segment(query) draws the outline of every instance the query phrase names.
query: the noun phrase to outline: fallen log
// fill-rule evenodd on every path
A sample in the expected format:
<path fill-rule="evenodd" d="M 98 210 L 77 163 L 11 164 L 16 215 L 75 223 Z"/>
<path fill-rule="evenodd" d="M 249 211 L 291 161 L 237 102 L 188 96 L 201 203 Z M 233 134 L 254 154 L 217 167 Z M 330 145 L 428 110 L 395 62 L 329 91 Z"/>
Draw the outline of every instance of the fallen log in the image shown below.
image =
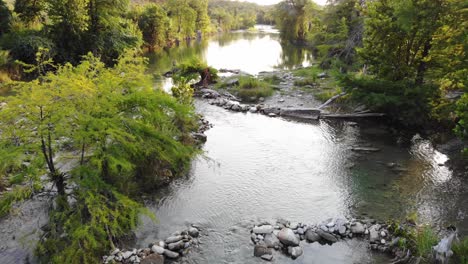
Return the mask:
<path fill-rule="evenodd" d="M 317 108 L 318 109 L 320 110 L 321 109 L 325 107 L 333 102 L 339 98 L 347 94 L 344 92 L 342 93 L 341 93 L 332 97 L 329 99 L 324 103 Z"/>
<path fill-rule="evenodd" d="M 322 114 L 321 113 L 320 118 L 337 119 L 350 119 L 357 118 L 376 117 L 383 117 L 386 115 L 383 113 L 358 113 L 356 114 Z"/>
<path fill-rule="evenodd" d="M 296 118 L 301 119 L 314 120 L 318 120 L 321 113 L 321 111 L 317 109 L 309 108 L 286 108 L 280 110 L 280 115 L 284 117 Z"/>

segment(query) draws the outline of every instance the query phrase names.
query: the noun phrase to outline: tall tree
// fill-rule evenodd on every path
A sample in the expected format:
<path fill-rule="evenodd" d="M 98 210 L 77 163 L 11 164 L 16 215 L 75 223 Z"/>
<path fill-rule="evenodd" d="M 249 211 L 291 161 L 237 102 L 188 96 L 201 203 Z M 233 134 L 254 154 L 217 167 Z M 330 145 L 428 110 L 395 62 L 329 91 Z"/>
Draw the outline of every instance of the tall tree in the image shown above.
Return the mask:
<path fill-rule="evenodd" d="M 15 0 L 14 6 L 14 10 L 19 16 L 22 21 L 28 24 L 30 24 L 34 22 L 39 19 L 44 20 L 43 14 L 42 14 L 45 9 L 46 1 L 42 0 Z"/>
<path fill-rule="evenodd" d="M 167 32 L 169 29 L 169 19 L 164 11 L 160 5 L 150 4 L 145 6 L 143 13 L 139 16 L 138 23 L 139 27 L 142 32 L 146 47 L 152 52 L 156 47 L 164 47 L 165 43 L 167 39 Z"/>
<path fill-rule="evenodd" d="M 11 12 L 6 4 L 3 0 L 0 0 L 0 36 L 10 30 L 11 22 Z"/>
<path fill-rule="evenodd" d="M 446 13 L 447 0 L 381 0 L 368 3 L 368 17 L 366 20 L 366 36 L 364 40 L 364 48 L 361 54 L 372 71 L 380 77 L 395 81 L 407 79 L 413 80 L 415 84 L 422 84 L 431 61 L 430 54 L 434 35 L 442 25 L 442 20 Z"/>

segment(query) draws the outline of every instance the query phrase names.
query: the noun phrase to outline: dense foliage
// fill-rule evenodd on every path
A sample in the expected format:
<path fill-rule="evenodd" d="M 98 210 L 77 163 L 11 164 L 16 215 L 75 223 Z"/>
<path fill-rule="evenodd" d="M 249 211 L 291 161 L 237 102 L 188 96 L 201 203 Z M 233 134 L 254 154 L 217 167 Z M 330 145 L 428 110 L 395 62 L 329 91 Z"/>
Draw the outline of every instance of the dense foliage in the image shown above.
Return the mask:
<path fill-rule="evenodd" d="M 139 214 L 143 211 L 141 206 L 131 198 L 143 190 L 151 190 L 172 176 L 182 172 L 186 168 L 196 150 L 189 133 L 196 128 L 195 115 L 190 105 L 178 103 L 174 98 L 164 92 L 153 89 L 152 80 L 145 73 L 144 60 L 131 52 L 121 57 L 113 68 L 106 68 L 104 63 L 89 53 L 76 68 L 67 63 L 31 82 L 19 82 L 14 84 L 15 95 L 1 99 L 6 102 L 0 112 L 2 130 L 0 135 L 1 155 L 1 181 L 22 189 L 29 187 L 29 191 L 23 191 L 21 196 L 3 196 L 0 202 L 1 213 L 5 214 L 13 201 L 29 197 L 40 186 L 39 176 L 46 174 L 57 190 L 56 200 L 50 214 L 51 219 L 37 251 L 44 263 L 98 263 L 100 255 L 104 253 L 136 226 Z M 74 164 L 71 170 L 62 170 L 64 162 Z M 38 66 L 49 65 L 51 61 L 38 58 L 42 63 Z M 36 65 L 31 65 L 30 70 L 38 70 Z"/>

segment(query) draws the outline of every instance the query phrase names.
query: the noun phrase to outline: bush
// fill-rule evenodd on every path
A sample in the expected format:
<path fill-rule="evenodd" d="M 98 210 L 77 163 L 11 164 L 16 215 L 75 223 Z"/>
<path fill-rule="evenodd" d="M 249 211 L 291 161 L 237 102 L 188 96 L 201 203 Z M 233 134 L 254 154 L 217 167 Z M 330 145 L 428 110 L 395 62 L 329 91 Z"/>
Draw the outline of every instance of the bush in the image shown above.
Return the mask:
<path fill-rule="evenodd" d="M 257 99 L 260 97 L 265 97 L 273 95 L 273 90 L 270 85 L 266 82 L 260 80 L 253 77 L 247 77 L 243 76 L 239 78 L 239 85 L 235 89 L 236 93 L 242 100 L 247 101 L 252 101 Z"/>
<path fill-rule="evenodd" d="M 391 120 L 397 123 L 410 127 L 421 127 L 427 123 L 431 118 L 432 103 L 440 98 L 438 87 L 430 84 L 417 86 L 413 83 L 409 81 L 393 81 L 381 80 L 370 77 L 353 77 L 346 75 L 340 78 L 340 82 L 351 95 L 351 99 L 357 101 L 366 105 L 370 110 L 378 112 L 386 113 Z"/>
<path fill-rule="evenodd" d="M 454 253 L 454 258 L 461 264 L 468 264 L 468 237 L 465 237 L 465 238 L 458 242 L 454 244 L 453 243 L 452 249 Z"/>
<path fill-rule="evenodd" d="M 54 57 L 55 53 L 55 46 L 51 40 L 42 36 L 38 32 L 24 31 L 26 32 L 11 33 L 4 37 L 1 44 L 6 49 L 10 49 L 10 55 L 13 60 L 17 60 L 29 64 L 36 64 L 36 54 L 40 48 L 44 48 L 49 50 L 49 55 Z"/>

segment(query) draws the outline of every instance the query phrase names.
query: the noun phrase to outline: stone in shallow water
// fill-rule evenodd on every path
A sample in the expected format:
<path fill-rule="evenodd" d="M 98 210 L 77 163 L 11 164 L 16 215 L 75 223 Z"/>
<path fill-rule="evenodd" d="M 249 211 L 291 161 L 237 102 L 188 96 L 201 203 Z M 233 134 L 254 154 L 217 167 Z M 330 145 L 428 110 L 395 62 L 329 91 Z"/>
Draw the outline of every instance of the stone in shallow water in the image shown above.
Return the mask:
<path fill-rule="evenodd" d="M 291 229 L 287 228 L 283 228 L 278 234 L 278 239 L 284 244 L 290 246 L 298 246 L 299 244 L 299 240 Z"/>
<path fill-rule="evenodd" d="M 363 234 L 365 232 L 365 228 L 363 224 L 359 222 L 356 222 L 355 224 L 351 226 L 351 232 L 355 234 Z"/>
<path fill-rule="evenodd" d="M 297 246 L 295 247 L 288 247 L 288 253 L 291 257 L 295 259 L 296 258 L 302 255 L 303 253 L 303 251 L 301 247 Z"/>
<path fill-rule="evenodd" d="M 141 260 L 140 264 L 164 264 L 164 256 L 157 254 L 152 254 L 148 256 Z"/>
<path fill-rule="evenodd" d="M 164 252 L 164 255 L 169 258 L 174 259 L 178 258 L 179 257 L 179 253 L 171 251 L 166 249 Z"/>
<path fill-rule="evenodd" d="M 338 241 L 336 237 L 329 233 L 319 229 L 318 231 L 317 229 L 317 234 L 325 240 L 329 242 L 334 243 Z"/>
<path fill-rule="evenodd" d="M 303 228 L 299 228 L 298 227 L 297 232 L 299 235 L 304 235 L 304 233 L 305 233 Z"/>
<path fill-rule="evenodd" d="M 194 227 L 190 227 L 188 231 L 188 233 L 191 237 L 195 238 L 199 236 L 199 231 L 198 229 Z"/>
<path fill-rule="evenodd" d="M 180 235 L 176 236 L 172 236 L 166 239 L 165 242 L 166 243 L 168 244 L 177 242 L 181 240 L 182 240 L 183 237 Z"/>
<path fill-rule="evenodd" d="M 276 248 L 274 247 L 279 246 L 280 242 L 278 238 L 273 234 L 266 234 L 264 238 L 264 241 L 267 247 L 270 248 Z"/>
<path fill-rule="evenodd" d="M 162 255 L 164 252 L 164 248 L 157 245 L 153 245 L 151 249 L 152 251 L 152 252 Z"/>
<path fill-rule="evenodd" d="M 268 225 L 263 225 L 261 226 L 256 226 L 253 228 L 253 232 L 257 234 L 267 234 L 272 233 L 274 228 L 272 227 L 274 226 Z"/>
<path fill-rule="evenodd" d="M 294 230 L 298 229 L 298 225 L 299 227 L 298 223 L 294 222 L 290 224 L 289 227 Z"/>
<path fill-rule="evenodd" d="M 260 257 L 264 255 L 271 255 L 272 253 L 271 249 L 270 249 L 263 245 L 256 245 L 254 248 L 254 256 L 256 257 Z"/>
<path fill-rule="evenodd" d="M 311 242 L 315 242 L 320 240 L 321 239 L 320 235 L 319 235 L 311 229 L 310 229 L 306 231 L 305 236 L 307 240 L 307 241 Z"/>

